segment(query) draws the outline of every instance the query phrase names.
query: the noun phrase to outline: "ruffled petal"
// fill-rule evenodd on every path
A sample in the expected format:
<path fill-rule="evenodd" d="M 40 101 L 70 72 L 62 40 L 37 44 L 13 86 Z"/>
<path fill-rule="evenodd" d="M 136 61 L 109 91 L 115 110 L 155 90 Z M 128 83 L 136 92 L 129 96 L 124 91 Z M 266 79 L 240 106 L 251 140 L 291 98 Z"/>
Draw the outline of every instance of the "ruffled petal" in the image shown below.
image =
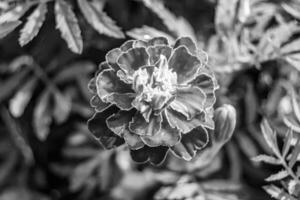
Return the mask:
<path fill-rule="evenodd" d="M 205 128 L 201 127 L 197 127 L 190 132 L 182 136 L 182 138 L 180 142 L 174 146 L 170 148 L 172 153 L 177 156 L 184 159 L 185 160 L 189 161 L 195 156 L 197 151 L 204 148 L 208 143 L 209 141 L 209 137 L 207 132 Z"/>
<path fill-rule="evenodd" d="M 135 40 L 129 40 L 127 41 L 123 44 L 122 44 L 120 48 L 122 52 L 123 51 L 124 52 L 129 50 L 129 49 L 133 48 L 133 43 L 134 45 Z"/>
<path fill-rule="evenodd" d="M 168 39 L 164 37 L 156 37 L 151 39 L 147 42 L 148 46 L 166 45 L 168 45 Z"/>
<path fill-rule="evenodd" d="M 117 61 L 121 69 L 123 69 L 125 73 L 129 75 L 130 76 L 132 76 L 136 70 L 143 66 L 148 65 L 148 61 L 149 57 L 148 53 L 147 53 L 145 48 L 133 48 L 129 50 L 128 51 L 121 54 Z"/>
<path fill-rule="evenodd" d="M 113 93 L 105 98 L 105 101 L 114 104 L 120 108 L 120 109 L 125 110 L 131 110 L 129 109 L 133 108 L 132 103 L 135 98 L 135 94 L 133 93 L 127 93 L 121 94 L 117 93 Z"/>
<path fill-rule="evenodd" d="M 123 137 L 127 145 L 128 145 L 130 149 L 135 150 L 139 149 L 145 146 L 144 145 L 144 144 L 140 137 L 140 136 L 137 135 L 133 133 L 128 130 L 125 130 Z"/>
<path fill-rule="evenodd" d="M 107 126 L 105 122 L 105 121 L 109 116 L 118 111 L 118 107 L 112 106 L 101 112 L 95 113 L 93 117 L 92 118 L 88 120 L 88 128 L 97 140 L 101 143 L 103 147 L 107 149 L 111 149 L 116 147 L 119 146 L 124 143 L 124 140 L 120 137 L 112 132 Z"/>
<path fill-rule="evenodd" d="M 179 129 L 183 134 L 190 132 L 193 129 L 199 126 L 201 126 L 205 124 L 205 114 L 204 112 L 200 113 L 190 120 L 186 120 L 188 119 L 182 114 L 176 111 L 171 108 L 167 108 L 165 111 L 166 116 L 171 126 L 171 127 L 175 128 L 175 127 Z"/>
<path fill-rule="evenodd" d="M 150 57 L 149 56 L 150 65 L 154 65 L 155 64 L 160 60 L 162 54 L 163 55 L 168 59 L 170 58 L 172 52 L 172 48 L 168 46 L 165 46 L 161 45 L 159 46 L 152 46 L 147 48 L 147 51 Z"/>
<path fill-rule="evenodd" d="M 138 150 L 131 150 L 130 152 L 132 159 L 136 162 L 140 163 L 144 163 L 149 162 L 154 165 L 160 165 L 165 159 L 168 151 L 168 147 L 161 147 L 163 146 L 157 147 L 152 147 L 144 146 L 144 147 Z"/>
<path fill-rule="evenodd" d="M 192 55 L 197 55 L 197 49 L 196 45 L 193 40 L 189 37 L 180 37 L 182 38 L 178 38 L 175 42 L 174 47 L 174 49 L 178 48 L 176 47 L 185 46 L 189 51 Z"/>
<path fill-rule="evenodd" d="M 207 107 L 212 107 L 216 101 L 215 90 L 214 82 L 212 77 L 210 75 L 206 74 L 200 74 L 196 79 L 191 82 L 191 85 L 196 86 L 202 90 L 205 94 L 206 96 L 206 100 L 204 105 L 207 109 Z"/>
<path fill-rule="evenodd" d="M 161 128 L 162 117 L 161 114 L 157 115 L 153 115 L 153 113 L 150 117 L 149 122 L 146 122 L 146 121 L 142 115 L 138 112 L 137 111 L 130 123 L 129 128 L 133 133 L 134 133 L 138 135 L 149 136 L 153 136 L 159 132 Z"/>
<path fill-rule="evenodd" d="M 106 103 L 102 101 L 100 97 L 97 95 L 96 95 L 92 97 L 90 101 L 91 106 L 96 109 L 94 110 L 97 112 L 101 112 L 111 105 L 110 103 Z"/>
<path fill-rule="evenodd" d="M 116 134 L 122 137 L 124 133 L 125 130 L 128 129 L 129 122 L 131 121 L 135 113 L 135 110 L 126 111 L 122 110 L 121 110 L 116 113 L 115 113 L 106 119 L 106 123 L 108 128 Z"/>
<path fill-rule="evenodd" d="M 181 137 L 180 132 L 178 129 L 174 128 L 171 127 L 166 119 L 164 119 L 162 123 L 161 129 L 158 133 L 153 136 L 141 136 L 142 141 L 147 145 L 151 147 L 162 146 L 173 146 L 179 142 Z"/>
<path fill-rule="evenodd" d="M 93 78 L 89 81 L 88 86 L 89 91 L 93 94 L 97 94 L 96 79 L 97 78 Z"/>
<path fill-rule="evenodd" d="M 142 47 L 147 48 L 148 47 L 148 43 L 146 41 L 140 40 L 136 40 L 133 44 L 133 48 L 141 48 Z"/>
<path fill-rule="evenodd" d="M 202 90 L 197 87 L 185 87 L 183 88 L 178 88 L 177 91 L 176 97 L 170 104 L 171 107 L 175 110 L 181 113 L 186 116 L 188 120 L 192 119 L 195 116 L 204 111 L 204 106 L 206 98 L 206 96 L 202 91 Z"/>
<path fill-rule="evenodd" d="M 121 94 L 128 93 L 133 93 L 133 91 L 130 84 L 127 84 L 120 80 L 118 76 L 116 74 L 114 70 L 110 69 L 105 69 L 107 70 L 103 70 L 97 77 L 96 81 L 97 93 L 100 98 L 104 101 L 105 101 L 105 98 L 113 93 L 117 93 Z"/>
<path fill-rule="evenodd" d="M 181 46 L 174 50 L 174 51 L 170 58 L 169 63 L 170 69 L 173 69 L 177 74 L 177 78 L 178 84 L 185 84 L 191 81 L 198 75 L 197 73 L 198 71 L 201 66 L 201 62 L 197 57 L 190 54 L 185 46 Z"/>
<path fill-rule="evenodd" d="M 133 107 L 135 107 L 142 115 L 146 121 L 147 122 L 149 122 L 150 116 L 152 112 L 152 107 L 149 105 L 150 104 L 143 101 L 138 101 L 136 98 L 132 103 Z"/>
<path fill-rule="evenodd" d="M 120 55 L 122 54 L 122 50 L 120 48 L 116 48 L 111 50 L 106 54 L 106 60 L 111 67 L 116 70 L 119 68 L 118 63 L 117 65 L 117 60 Z"/>

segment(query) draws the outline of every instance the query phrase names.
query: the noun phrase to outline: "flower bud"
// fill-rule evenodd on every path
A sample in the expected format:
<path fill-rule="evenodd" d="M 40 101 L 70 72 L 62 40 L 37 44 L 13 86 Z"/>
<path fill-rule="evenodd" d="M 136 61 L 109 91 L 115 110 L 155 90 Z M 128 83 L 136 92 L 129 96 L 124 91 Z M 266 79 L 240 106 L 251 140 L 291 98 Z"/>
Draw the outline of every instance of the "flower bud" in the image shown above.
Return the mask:
<path fill-rule="evenodd" d="M 227 142 L 231 137 L 235 128 L 236 124 L 236 111 L 234 107 L 228 104 L 225 104 L 215 110 L 214 114 L 215 126 L 215 138 L 216 142 Z"/>

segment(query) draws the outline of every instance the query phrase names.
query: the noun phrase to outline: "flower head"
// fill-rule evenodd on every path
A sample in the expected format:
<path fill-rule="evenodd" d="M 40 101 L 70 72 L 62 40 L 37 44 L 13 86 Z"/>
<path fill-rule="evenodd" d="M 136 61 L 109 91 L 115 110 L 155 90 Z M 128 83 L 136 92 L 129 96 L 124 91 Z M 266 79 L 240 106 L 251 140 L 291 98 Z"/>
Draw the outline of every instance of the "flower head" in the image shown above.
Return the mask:
<path fill-rule="evenodd" d="M 95 113 L 88 123 L 89 129 L 105 148 L 109 149 L 125 143 L 129 146 L 134 161 L 143 162 L 149 161 L 155 164 L 162 163 L 168 150 L 181 158 L 190 159 L 195 156 L 196 151 L 204 147 L 208 141 L 207 129 L 214 129 L 214 123 L 212 119 L 213 107 L 215 100 L 215 91 L 217 85 L 213 74 L 205 64 L 194 42 L 188 37 L 179 38 L 174 45 L 169 45 L 167 38 L 157 37 L 148 41 L 134 40 L 127 41 L 119 48 L 111 50 L 106 57 L 106 61 L 100 64 L 100 70 L 88 85 L 94 95 L 90 103 L 95 109 Z"/>

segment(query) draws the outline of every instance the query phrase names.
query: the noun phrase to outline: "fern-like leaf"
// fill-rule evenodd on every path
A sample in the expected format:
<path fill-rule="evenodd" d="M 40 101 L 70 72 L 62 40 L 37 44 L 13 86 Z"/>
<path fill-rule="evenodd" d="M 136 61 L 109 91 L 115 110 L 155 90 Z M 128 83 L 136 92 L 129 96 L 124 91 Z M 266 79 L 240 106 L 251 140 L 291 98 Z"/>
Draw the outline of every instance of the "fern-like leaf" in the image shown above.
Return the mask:
<path fill-rule="evenodd" d="M 281 180 L 287 177 L 288 175 L 289 177 L 289 173 L 285 170 L 281 170 L 283 171 L 279 171 L 278 173 L 272 175 L 265 179 L 267 182 L 268 180 L 268 182 Z"/>
<path fill-rule="evenodd" d="M 177 37 L 184 36 L 189 36 L 193 38 L 193 39 L 197 39 L 196 38 L 194 31 L 192 27 L 188 21 L 182 17 L 177 17 L 165 7 L 162 1 L 154 0 L 143 0 L 145 6 L 147 7 L 157 15 L 171 32 L 175 33 Z"/>
<path fill-rule="evenodd" d="M 98 10 L 91 4 L 86 0 L 78 0 L 78 4 L 80 9 L 88 23 L 101 34 L 104 34 L 112 37 L 119 38 L 123 38 L 125 37 L 123 33 L 120 28 L 115 23 L 115 21 L 110 18 L 104 11 L 100 11 Z"/>
<path fill-rule="evenodd" d="M 19 40 L 20 45 L 23 46 L 29 43 L 38 33 L 40 29 L 44 22 L 47 11 L 47 6 L 45 3 L 41 3 L 28 18 L 26 23 L 22 30 L 21 29 L 21 34 Z"/>
<path fill-rule="evenodd" d="M 81 31 L 78 24 L 78 21 L 71 7 L 68 3 L 63 0 L 57 0 L 55 3 L 55 7 L 56 23 L 57 29 L 59 29 L 63 38 L 67 43 L 69 48 L 74 52 L 80 54 L 82 51 L 83 47 L 83 43 L 81 35 Z"/>
<path fill-rule="evenodd" d="M 264 137 L 267 144 L 276 155 L 280 155 L 278 146 L 277 141 L 276 135 L 271 128 L 270 125 L 266 119 L 264 119 L 261 125 L 261 129 Z"/>

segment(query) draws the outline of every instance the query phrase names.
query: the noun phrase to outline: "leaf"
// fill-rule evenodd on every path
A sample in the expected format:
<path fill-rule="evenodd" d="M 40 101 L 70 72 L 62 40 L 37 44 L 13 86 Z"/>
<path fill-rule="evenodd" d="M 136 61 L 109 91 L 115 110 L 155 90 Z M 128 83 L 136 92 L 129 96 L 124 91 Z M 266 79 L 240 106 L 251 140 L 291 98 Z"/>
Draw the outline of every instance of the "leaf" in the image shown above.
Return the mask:
<path fill-rule="evenodd" d="M 279 155 L 280 153 L 279 154 L 279 149 L 277 143 L 277 139 L 275 134 L 271 128 L 267 120 L 265 119 L 264 118 L 261 124 L 261 129 L 265 140 L 268 146 L 272 149 L 273 153 L 276 153 L 274 154 Z"/>
<path fill-rule="evenodd" d="M 0 39 L 6 36 L 22 23 L 23 22 L 16 20 L 18 21 L 13 21 L 5 22 L 0 24 Z"/>
<path fill-rule="evenodd" d="M 66 121 L 70 113 L 72 104 L 71 99 L 69 95 L 62 95 L 61 93 L 55 92 L 54 95 L 54 103 L 53 116 L 55 120 L 58 124 L 62 123 Z"/>
<path fill-rule="evenodd" d="M 266 185 L 268 186 L 263 186 L 263 189 L 274 198 L 278 200 L 298 200 L 287 193 L 283 190 L 274 185 Z"/>
<path fill-rule="evenodd" d="M 83 187 L 89 180 L 89 179 L 92 175 L 96 169 L 96 168 L 100 167 L 99 164 L 100 166 L 102 156 L 100 153 L 99 155 L 92 158 L 87 161 L 80 164 L 74 169 L 70 177 L 70 190 L 72 191 L 76 191 Z"/>
<path fill-rule="evenodd" d="M 292 129 L 289 129 L 286 134 L 285 138 L 284 139 L 284 144 L 282 150 L 282 156 L 284 159 L 287 155 L 289 150 L 290 150 L 291 144 L 293 138 L 293 134 Z"/>
<path fill-rule="evenodd" d="M 286 170 L 281 170 L 283 171 L 279 171 L 278 173 L 272 175 L 265 179 L 267 182 L 268 180 L 268 182 L 281 180 L 287 177 L 289 174 Z"/>
<path fill-rule="evenodd" d="M 293 168 L 295 164 L 297 161 L 297 159 L 300 153 L 300 138 L 298 135 L 297 141 L 295 147 L 292 152 L 291 155 L 291 159 L 289 161 L 288 166 L 291 168 Z"/>
<path fill-rule="evenodd" d="M 61 34 L 64 39 L 67 43 L 69 48 L 75 53 L 81 54 L 83 47 L 83 43 L 81 35 L 81 31 L 79 27 L 77 19 L 71 7 L 68 3 L 63 0 L 56 0 L 55 4 L 55 8 L 56 26 L 61 32 Z"/>
<path fill-rule="evenodd" d="M 283 121 L 287 127 L 288 127 L 294 131 L 300 133 L 300 123 L 296 120 L 295 119 L 293 115 L 292 116 L 290 115 L 285 115 L 287 116 L 283 116 Z"/>
<path fill-rule="evenodd" d="M 154 37 L 165 37 L 170 41 L 168 42 L 173 42 L 176 40 L 173 37 L 166 33 L 156 29 L 152 27 L 146 26 L 145 25 L 140 28 L 138 28 L 132 29 L 126 32 L 127 35 L 135 39 L 140 40 L 148 40 Z"/>
<path fill-rule="evenodd" d="M 47 7 L 46 3 L 41 3 L 34 11 L 28 18 L 26 23 L 21 31 L 21 34 L 19 40 L 20 45 L 23 46 L 29 43 L 38 33 L 40 29 L 44 22 L 46 15 L 47 11 Z"/>
<path fill-rule="evenodd" d="M 30 71 L 30 69 L 28 68 L 26 68 L 20 72 L 16 73 L 12 76 L 6 81 L 1 81 L 0 88 L 0 103 L 11 95 L 20 85 L 20 81 L 23 81 L 26 76 L 27 76 Z"/>
<path fill-rule="evenodd" d="M 261 155 L 257 156 L 253 158 L 252 157 L 252 161 L 257 162 L 264 162 L 270 164 L 276 165 L 280 165 L 281 163 L 281 161 L 274 157 L 267 155 Z"/>
<path fill-rule="evenodd" d="M 4 23 L 5 22 L 18 21 L 26 12 L 31 6 L 29 3 L 23 3 L 18 5 L 12 9 L 4 13 L 1 13 L 0 18 L 0 24 Z"/>
<path fill-rule="evenodd" d="M 295 18 L 299 20 L 300 18 L 300 11 L 299 13 L 300 8 L 300 4 L 296 1 L 286 1 L 288 2 L 283 1 L 282 0 L 281 5 L 285 11 Z"/>
<path fill-rule="evenodd" d="M 20 117 L 23 113 L 30 100 L 32 96 L 32 94 L 37 82 L 37 79 L 31 79 L 22 86 L 14 96 L 14 97 L 10 99 L 9 103 L 9 107 L 10 111 L 14 117 Z"/>
<path fill-rule="evenodd" d="M 184 36 L 188 36 L 196 40 L 196 37 L 193 29 L 191 25 L 182 17 L 178 17 L 178 18 L 172 13 L 163 5 L 162 1 L 154 0 L 143 0 L 144 5 L 147 7 L 157 15 L 163 22 L 168 29 L 176 34 L 177 37 Z"/>
<path fill-rule="evenodd" d="M 103 11 L 98 10 L 91 4 L 86 0 L 77 0 L 80 9 L 86 19 L 91 26 L 97 30 L 100 34 L 104 34 L 112 37 L 119 38 L 123 38 L 125 37 L 122 31 L 121 30 L 109 16 Z"/>
<path fill-rule="evenodd" d="M 48 134 L 49 134 L 50 129 L 49 128 L 50 124 L 52 121 L 51 115 L 52 113 L 50 107 L 49 109 L 50 90 L 45 90 L 41 95 L 38 100 L 38 102 L 34 109 L 33 118 L 33 124 L 37 137 L 42 141 L 46 139 Z"/>
<path fill-rule="evenodd" d="M 234 26 L 236 23 L 236 12 L 239 0 L 219 0 L 216 8 L 215 23 L 216 28 L 219 34 L 229 36 L 230 33 L 234 31 Z"/>

